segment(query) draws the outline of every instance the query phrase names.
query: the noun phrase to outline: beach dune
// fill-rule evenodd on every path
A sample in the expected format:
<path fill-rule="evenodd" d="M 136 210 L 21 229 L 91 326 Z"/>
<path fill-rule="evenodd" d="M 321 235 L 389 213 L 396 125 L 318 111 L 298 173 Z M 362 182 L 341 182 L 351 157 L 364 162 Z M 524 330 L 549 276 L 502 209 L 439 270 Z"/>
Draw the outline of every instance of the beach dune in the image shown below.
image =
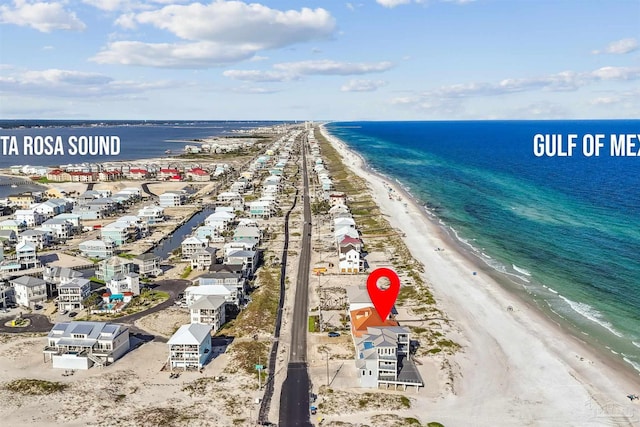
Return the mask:
<path fill-rule="evenodd" d="M 603 425 L 640 426 L 640 404 L 629 400 L 626 395 L 640 392 L 640 377 L 628 367 L 591 348 L 547 317 L 538 309 L 502 287 L 469 258 L 458 252 L 456 246 L 436 222 L 429 218 L 421 207 L 395 183 L 371 171 L 361 157 L 321 126 L 322 133 L 342 156 L 345 164 L 369 183 L 375 200 L 392 225 L 404 233 L 405 241 L 413 256 L 425 266 L 425 276 L 441 308 L 451 320 L 459 336 L 454 338 L 463 346 L 453 359 L 455 376 L 453 391 L 426 402 L 424 413 L 448 426 L 599 426 Z M 388 185 L 403 196 L 400 200 L 388 198 Z"/>

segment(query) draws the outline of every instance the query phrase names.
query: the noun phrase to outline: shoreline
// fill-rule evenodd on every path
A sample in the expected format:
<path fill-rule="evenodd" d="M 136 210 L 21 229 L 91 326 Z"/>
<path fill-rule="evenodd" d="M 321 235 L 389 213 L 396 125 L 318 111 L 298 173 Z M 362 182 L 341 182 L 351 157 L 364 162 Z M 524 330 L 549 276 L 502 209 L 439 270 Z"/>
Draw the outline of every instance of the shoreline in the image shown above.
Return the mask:
<path fill-rule="evenodd" d="M 425 265 L 427 280 L 440 306 L 461 331 L 463 350 L 454 357 L 463 375 L 457 378 L 459 397 L 493 393 L 489 401 L 501 401 L 492 407 L 487 400 L 486 406 L 459 401 L 451 406 L 464 420 L 464 411 L 469 410 L 473 416 L 510 425 L 500 414 L 508 419 L 511 415 L 505 404 L 515 398 L 545 403 L 543 409 L 526 403 L 522 409 L 530 412 L 528 420 L 545 419 L 545 412 L 555 420 L 565 420 L 561 425 L 584 425 L 604 416 L 628 426 L 640 418 L 640 408 L 624 397 L 629 393 L 637 393 L 640 383 L 635 370 L 624 362 L 584 341 L 567 327 L 549 317 L 534 299 L 528 299 L 501 283 L 499 273 L 470 253 L 466 253 L 450 232 L 398 182 L 373 170 L 360 155 L 322 126 L 321 132 L 343 158 L 343 164 L 366 180 L 381 211 L 388 215 L 391 225 L 405 233 L 404 241 L 414 257 Z M 385 186 L 393 188 L 403 201 L 387 200 Z M 496 382 L 497 378 L 501 384 L 483 388 L 482 381 Z M 560 388 L 571 388 L 570 396 L 559 392 Z M 536 351 L 522 349 L 525 345 L 535 345 Z M 446 252 L 434 251 L 434 247 L 446 247 Z M 579 422 L 574 414 L 583 414 L 583 422 Z M 585 412 L 586 404 L 592 405 L 590 414 Z M 512 313 L 506 312 L 507 305 L 515 308 Z M 480 366 L 483 373 L 474 372 Z"/>

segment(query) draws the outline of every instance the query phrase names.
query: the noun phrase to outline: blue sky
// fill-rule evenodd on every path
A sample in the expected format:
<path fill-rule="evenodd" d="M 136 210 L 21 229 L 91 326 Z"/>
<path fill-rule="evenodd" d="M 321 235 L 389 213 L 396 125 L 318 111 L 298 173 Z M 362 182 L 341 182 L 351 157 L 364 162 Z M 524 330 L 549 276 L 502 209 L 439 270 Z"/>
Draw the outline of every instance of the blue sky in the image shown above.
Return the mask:
<path fill-rule="evenodd" d="M 334 0 L 287 0 L 247 3 L 240 1 L 140 0 L 1 0 L 0 5 L 0 118 L 124 119 L 403 120 L 617 118 L 640 118 L 640 0 L 375 0 L 346 2 Z"/>

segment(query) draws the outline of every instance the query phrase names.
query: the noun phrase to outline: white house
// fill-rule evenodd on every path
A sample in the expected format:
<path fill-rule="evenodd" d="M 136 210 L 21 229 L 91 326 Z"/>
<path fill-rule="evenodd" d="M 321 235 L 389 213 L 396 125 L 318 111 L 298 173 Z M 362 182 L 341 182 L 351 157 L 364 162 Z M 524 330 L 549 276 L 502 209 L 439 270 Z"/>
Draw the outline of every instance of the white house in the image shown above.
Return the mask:
<path fill-rule="evenodd" d="M 74 227 L 71 223 L 63 219 L 57 218 L 52 218 L 42 223 L 39 229 L 51 230 L 57 239 L 64 240 L 68 239 L 72 236 Z"/>
<path fill-rule="evenodd" d="M 20 264 L 22 269 L 36 268 L 40 266 L 40 262 L 37 258 L 36 246 L 31 243 L 27 242 L 21 242 L 16 245 L 16 261 Z"/>
<path fill-rule="evenodd" d="M 164 221 L 164 208 L 157 206 L 146 206 L 139 210 L 137 216 L 139 218 L 144 222 L 150 225 L 153 225 Z"/>
<path fill-rule="evenodd" d="M 89 240 L 79 243 L 79 249 L 82 255 L 86 257 L 92 258 L 105 259 L 109 258 L 113 256 L 115 247 L 114 243 L 109 239 L 103 240 L 94 240 Z"/>
<path fill-rule="evenodd" d="M 46 284 L 44 280 L 29 276 L 22 276 L 9 281 L 13 287 L 16 303 L 24 307 L 33 308 L 35 305 L 44 303 L 47 299 Z"/>
<path fill-rule="evenodd" d="M 206 247 L 198 250 L 191 255 L 191 265 L 192 269 L 199 270 L 207 270 L 210 266 L 216 262 L 216 255 L 217 249 L 213 247 Z"/>
<path fill-rule="evenodd" d="M 41 224 L 45 220 L 45 216 L 39 212 L 33 209 L 19 209 L 14 212 L 14 216 L 16 221 L 23 222 L 28 227 L 34 227 Z"/>
<path fill-rule="evenodd" d="M 184 204 L 186 200 L 186 192 L 165 192 L 159 196 L 159 205 L 162 207 L 173 207 L 180 206 Z"/>
<path fill-rule="evenodd" d="M 341 246 L 339 250 L 339 264 L 338 268 L 340 273 L 351 273 L 356 274 L 360 272 L 364 271 L 364 259 L 361 258 L 361 253 L 355 249 L 353 245 L 350 244 L 345 246 Z"/>
<path fill-rule="evenodd" d="M 200 239 L 196 237 L 189 237 L 183 241 L 181 245 L 182 251 L 182 259 L 191 259 L 192 255 L 198 251 L 207 247 L 209 242 L 205 239 Z"/>
<path fill-rule="evenodd" d="M 122 294 L 126 292 L 131 292 L 134 296 L 140 294 L 139 277 L 138 273 L 115 273 L 111 278 L 106 284 L 107 289 L 110 291 L 111 295 Z"/>
<path fill-rule="evenodd" d="M 223 211 L 216 211 L 207 217 L 204 221 L 205 225 L 209 226 L 217 230 L 221 233 L 229 228 L 229 226 L 235 217 L 234 213 Z"/>
<path fill-rule="evenodd" d="M 39 230 L 27 229 L 19 234 L 19 242 L 26 242 L 30 243 L 35 246 L 37 250 L 42 250 L 51 244 L 51 234 L 43 230 Z"/>
<path fill-rule="evenodd" d="M 204 366 L 211 354 L 212 343 L 211 342 L 211 325 L 194 323 L 187 325 L 182 325 L 173 335 L 166 344 L 169 346 L 169 355 L 168 362 L 171 369 L 177 368 L 190 369 L 199 369 Z"/>
<path fill-rule="evenodd" d="M 123 325 L 94 322 L 79 321 L 71 322 L 56 323 L 47 336 L 47 344 L 44 349 L 45 361 L 51 360 L 53 368 L 87 370 L 95 364 L 100 367 L 107 365 L 114 362 L 121 357 L 130 349 L 129 336 L 129 329 Z"/>
<path fill-rule="evenodd" d="M 64 284 L 58 285 L 58 310 L 61 312 L 65 310 L 79 310 L 84 308 L 83 302 L 91 293 L 90 281 L 88 279 L 80 278 L 75 278 Z"/>
<path fill-rule="evenodd" d="M 225 297 L 213 295 L 207 295 L 199 298 L 192 304 L 190 305 L 191 319 L 191 324 L 203 324 L 210 325 L 215 334 L 225 322 L 225 308 L 226 302 Z"/>
<path fill-rule="evenodd" d="M 424 385 L 421 377 L 413 362 L 409 359 L 410 345 L 410 329 L 398 326 L 367 327 L 367 333 L 360 338 L 355 338 L 356 354 L 355 359 L 358 377 L 361 387 L 372 388 L 387 385 L 413 386 L 417 388 Z"/>
<path fill-rule="evenodd" d="M 259 253 L 258 251 L 236 251 L 226 255 L 225 260 L 225 264 L 242 264 L 245 271 L 246 277 L 252 277 L 256 270 L 257 270 Z"/>

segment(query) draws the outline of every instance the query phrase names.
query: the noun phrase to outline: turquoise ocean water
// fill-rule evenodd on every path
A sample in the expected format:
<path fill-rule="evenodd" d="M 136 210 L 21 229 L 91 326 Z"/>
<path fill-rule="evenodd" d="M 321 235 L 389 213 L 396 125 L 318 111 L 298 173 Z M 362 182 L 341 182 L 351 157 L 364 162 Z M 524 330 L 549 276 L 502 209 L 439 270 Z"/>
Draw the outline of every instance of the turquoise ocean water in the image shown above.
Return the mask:
<path fill-rule="evenodd" d="M 459 241 L 461 248 L 500 273 L 503 283 L 530 299 L 552 316 L 561 321 L 584 339 L 616 355 L 640 372 L 640 157 L 610 157 L 609 146 L 611 134 L 640 134 L 640 120 L 617 120 L 610 121 L 360 122 L 328 123 L 327 130 L 363 156 L 370 167 L 403 185 L 429 212 L 437 216 L 443 227 Z M 536 157 L 532 146 L 535 134 L 577 134 L 577 147 L 571 157 Z M 599 157 L 585 157 L 581 151 L 583 135 L 605 134 L 605 146 Z"/>

